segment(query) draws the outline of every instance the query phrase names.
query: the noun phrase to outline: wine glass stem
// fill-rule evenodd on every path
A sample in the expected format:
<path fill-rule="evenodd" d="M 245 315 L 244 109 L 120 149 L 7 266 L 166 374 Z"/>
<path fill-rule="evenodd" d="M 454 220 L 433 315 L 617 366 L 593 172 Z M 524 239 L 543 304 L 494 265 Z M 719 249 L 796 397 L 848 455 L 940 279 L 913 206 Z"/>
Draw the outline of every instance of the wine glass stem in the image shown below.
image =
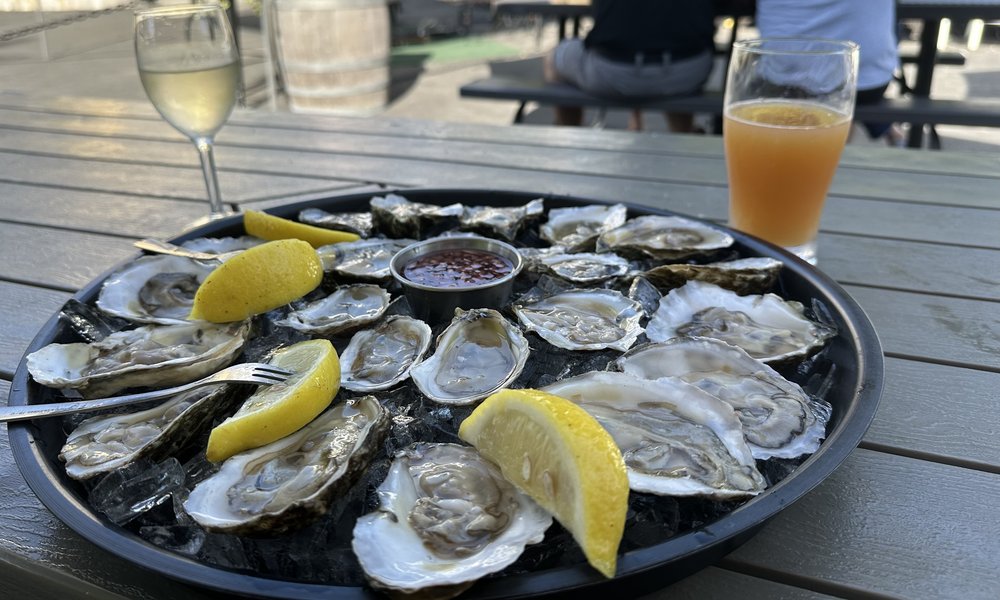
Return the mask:
<path fill-rule="evenodd" d="M 223 206 L 214 159 L 212 138 L 197 138 L 194 141 L 199 153 L 210 205 L 210 210 L 213 215 L 219 215 L 227 213 Z"/>

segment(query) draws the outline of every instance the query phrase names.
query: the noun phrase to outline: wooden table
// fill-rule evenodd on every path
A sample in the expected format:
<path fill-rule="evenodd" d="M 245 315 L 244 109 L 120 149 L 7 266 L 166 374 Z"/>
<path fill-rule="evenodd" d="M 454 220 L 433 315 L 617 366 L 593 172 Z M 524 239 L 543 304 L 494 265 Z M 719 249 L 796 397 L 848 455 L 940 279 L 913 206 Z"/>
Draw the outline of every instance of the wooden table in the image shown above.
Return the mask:
<path fill-rule="evenodd" d="M 870 315 L 886 351 L 886 390 L 876 419 L 860 448 L 823 484 L 770 522 L 760 533 L 721 562 L 651 596 L 657 598 L 822 598 L 826 596 L 996 599 L 1000 590 L 1000 524 L 996 500 L 1000 495 L 1000 207 L 997 156 L 852 147 L 846 151 L 825 212 L 820 243 L 821 267 L 844 285 Z M 220 134 L 217 155 L 224 197 L 245 207 L 264 208 L 296 195 L 371 185 L 502 188 L 571 194 L 638 203 L 724 221 L 727 195 L 721 139 L 543 127 L 501 127 L 376 119 L 365 120 L 238 112 Z M 144 236 L 171 236 L 208 210 L 194 148 L 146 107 L 84 100 L 13 106 L 0 103 L 0 388 L 2 398 L 28 341 L 73 292 L 134 251 L 130 242 Z M 0 436 L 0 598 L 208 598 L 208 594 L 158 575 L 104 552 L 66 527 L 39 503 L 13 464 L 6 436 Z"/>

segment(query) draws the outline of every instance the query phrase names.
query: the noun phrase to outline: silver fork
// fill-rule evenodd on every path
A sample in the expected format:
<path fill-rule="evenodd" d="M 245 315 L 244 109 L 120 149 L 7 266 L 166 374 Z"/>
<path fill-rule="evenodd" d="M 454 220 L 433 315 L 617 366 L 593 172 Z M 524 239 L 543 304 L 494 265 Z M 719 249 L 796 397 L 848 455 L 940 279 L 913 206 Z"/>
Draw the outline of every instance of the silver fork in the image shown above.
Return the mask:
<path fill-rule="evenodd" d="M 132 244 L 136 247 L 150 252 L 191 258 L 197 260 L 209 260 L 223 262 L 244 251 L 240 250 L 217 254 L 210 253 L 191 250 L 171 243 L 154 239 L 148 238 L 136 241 Z"/>
<path fill-rule="evenodd" d="M 97 410 L 149 401 L 171 396 L 208 385 L 234 383 L 269 385 L 286 381 L 293 373 L 264 363 L 245 363 L 231 366 L 199 380 L 181 386 L 148 392 L 90 400 L 20 406 L 0 407 L 0 422 L 8 422 Z"/>

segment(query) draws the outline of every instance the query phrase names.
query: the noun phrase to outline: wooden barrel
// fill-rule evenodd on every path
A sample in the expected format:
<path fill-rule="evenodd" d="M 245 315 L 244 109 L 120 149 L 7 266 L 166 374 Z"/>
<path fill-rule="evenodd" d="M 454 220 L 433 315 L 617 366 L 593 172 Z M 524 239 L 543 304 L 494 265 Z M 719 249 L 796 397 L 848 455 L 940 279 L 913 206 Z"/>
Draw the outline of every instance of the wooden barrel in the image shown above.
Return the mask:
<path fill-rule="evenodd" d="M 275 0 L 276 36 L 282 75 L 291 110 L 295 112 L 324 112 L 342 114 L 370 114 L 384 108 L 387 102 L 389 83 L 390 19 L 386 0 Z"/>

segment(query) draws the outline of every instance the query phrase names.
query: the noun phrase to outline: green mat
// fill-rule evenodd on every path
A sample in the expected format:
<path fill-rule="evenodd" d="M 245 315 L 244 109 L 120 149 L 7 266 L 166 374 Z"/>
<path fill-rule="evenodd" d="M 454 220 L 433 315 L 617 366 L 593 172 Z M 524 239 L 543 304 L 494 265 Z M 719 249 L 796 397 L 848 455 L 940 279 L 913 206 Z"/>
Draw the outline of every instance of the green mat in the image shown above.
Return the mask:
<path fill-rule="evenodd" d="M 395 66 L 412 65 L 415 60 L 427 63 L 443 63 L 511 57 L 519 55 L 519 48 L 480 37 L 468 37 L 457 39 L 443 40 L 419 44 L 405 45 L 394 47 L 391 52 L 391 64 Z"/>

